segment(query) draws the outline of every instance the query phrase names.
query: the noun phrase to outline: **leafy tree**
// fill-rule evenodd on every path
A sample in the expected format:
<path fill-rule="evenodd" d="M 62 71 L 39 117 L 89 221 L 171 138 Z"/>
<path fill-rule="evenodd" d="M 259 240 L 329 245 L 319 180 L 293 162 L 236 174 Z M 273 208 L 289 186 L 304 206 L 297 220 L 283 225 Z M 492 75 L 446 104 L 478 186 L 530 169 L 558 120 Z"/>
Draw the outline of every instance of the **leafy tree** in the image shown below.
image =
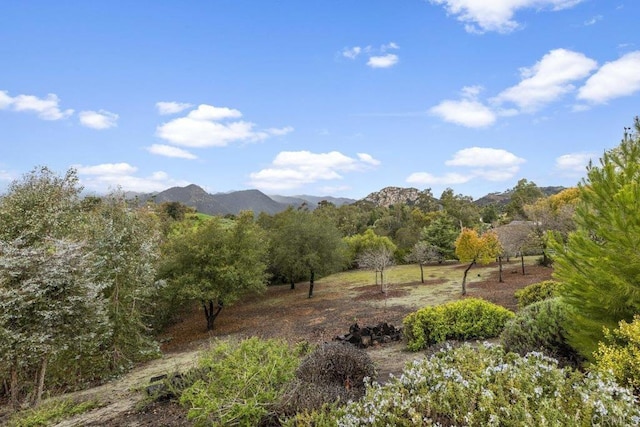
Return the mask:
<path fill-rule="evenodd" d="M 510 218 L 515 219 L 529 219 L 526 215 L 524 208 L 525 205 L 534 203 L 538 199 L 544 197 L 543 193 L 534 182 L 531 182 L 526 179 L 520 179 L 517 184 L 512 190 L 509 203 L 505 206 L 505 211 Z"/>
<path fill-rule="evenodd" d="M 469 262 L 469 266 L 465 269 L 462 284 L 462 295 L 466 295 L 466 281 L 468 272 L 476 263 L 487 264 L 496 258 L 500 254 L 502 250 L 497 234 L 493 231 L 488 231 L 480 235 L 473 229 L 463 228 L 455 243 L 456 249 L 455 253 L 461 262 Z"/>
<path fill-rule="evenodd" d="M 16 405 L 22 391 L 31 385 L 35 387 L 34 399 L 36 403 L 41 399 L 49 363 L 69 347 L 96 346 L 100 344 L 104 335 L 104 319 L 103 301 L 98 295 L 103 286 L 95 278 L 90 249 L 79 240 L 78 231 L 82 219 L 79 197 L 81 191 L 75 170 L 70 170 L 61 178 L 46 167 L 40 167 L 10 184 L 8 192 L 0 200 L 0 339 L 0 363 L 6 370 L 0 369 L 0 376 L 8 374 L 12 401 Z"/>
<path fill-rule="evenodd" d="M 361 254 L 367 251 L 374 251 L 383 248 L 393 251 L 397 248 L 390 238 L 384 236 L 380 236 L 375 233 L 373 229 L 367 229 L 364 233 L 344 238 L 347 248 L 350 262 L 357 264 L 357 260 Z"/>
<path fill-rule="evenodd" d="M 446 213 L 452 217 L 458 225 L 458 229 L 465 227 L 473 227 L 479 224 L 480 220 L 480 214 L 479 207 L 474 204 L 471 197 L 458 194 L 456 195 L 451 188 L 447 188 L 443 192 L 440 199 L 440 202 Z"/>
<path fill-rule="evenodd" d="M 452 259 L 455 253 L 454 244 L 459 232 L 459 227 L 451 216 L 444 213 L 440 213 L 435 217 L 427 227 L 423 228 L 420 239 L 426 241 L 429 245 L 437 248 L 440 262 L 444 261 L 446 259 Z"/>
<path fill-rule="evenodd" d="M 599 166 L 590 164 L 587 169 L 587 176 L 579 185 L 580 199 L 575 212 L 576 231 L 569 234 L 566 244 L 559 241 L 553 242 L 555 265 L 554 276 L 565 284 L 560 291 L 562 297 L 573 309 L 574 314 L 567 326 L 569 333 L 569 342 L 587 359 L 592 360 L 599 341 L 604 341 L 603 326 L 613 331 L 620 321 L 631 322 L 640 308 L 640 214 L 640 119 L 635 118 L 635 134 L 626 133 L 619 146 L 604 153 Z"/>
<path fill-rule="evenodd" d="M 244 212 L 229 226 L 219 218 L 214 217 L 202 224 L 194 227 L 189 224 L 175 231 L 169 238 L 163 248 L 163 260 L 159 276 L 164 279 L 175 289 L 177 298 L 200 301 L 206 318 L 207 330 L 212 330 L 216 318 L 224 307 L 233 303 L 246 293 L 265 290 L 266 280 L 266 240 L 262 231 L 254 222 L 252 212 Z"/>
<path fill-rule="evenodd" d="M 141 361 L 158 352 L 157 344 L 152 340 L 149 328 L 150 319 L 157 294 L 155 283 L 156 267 L 159 256 L 160 233 L 158 224 L 154 217 L 144 209 L 133 209 L 128 206 L 124 194 L 116 192 L 107 196 L 85 219 L 82 232 L 93 253 L 96 275 L 99 281 L 105 285 L 104 295 L 108 303 L 108 314 L 111 327 L 111 333 L 102 353 L 109 356 L 107 363 L 110 371 L 120 371 L 134 362 Z"/>

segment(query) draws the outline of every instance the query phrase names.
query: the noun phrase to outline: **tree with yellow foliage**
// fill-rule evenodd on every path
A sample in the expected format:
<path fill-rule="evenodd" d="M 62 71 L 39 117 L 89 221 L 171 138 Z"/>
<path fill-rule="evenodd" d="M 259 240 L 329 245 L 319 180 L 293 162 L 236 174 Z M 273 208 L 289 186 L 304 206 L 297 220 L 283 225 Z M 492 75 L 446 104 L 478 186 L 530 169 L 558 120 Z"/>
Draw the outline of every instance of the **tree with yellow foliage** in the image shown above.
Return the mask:
<path fill-rule="evenodd" d="M 469 266 L 465 269 L 462 284 L 462 295 L 466 295 L 466 281 L 469 270 L 477 263 L 484 264 L 488 264 L 498 256 L 502 251 L 501 245 L 497 235 L 494 231 L 488 231 L 480 235 L 475 229 L 463 228 L 455 243 L 455 251 L 456 255 L 461 262 L 470 262 Z"/>

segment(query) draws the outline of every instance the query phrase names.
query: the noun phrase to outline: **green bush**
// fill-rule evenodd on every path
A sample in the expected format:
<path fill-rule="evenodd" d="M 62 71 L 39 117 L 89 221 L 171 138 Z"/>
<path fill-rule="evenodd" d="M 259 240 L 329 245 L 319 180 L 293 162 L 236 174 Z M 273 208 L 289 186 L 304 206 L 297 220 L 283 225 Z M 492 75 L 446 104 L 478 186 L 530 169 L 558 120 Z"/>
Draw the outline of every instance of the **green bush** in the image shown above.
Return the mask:
<path fill-rule="evenodd" d="M 498 305 L 476 298 L 468 298 L 441 305 L 425 307 L 405 317 L 403 321 L 405 336 L 408 342 L 407 347 L 413 351 L 418 351 L 434 344 L 443 342 L 448 339 L 462 340 L 491 338 L 499 335 L 507 321 L 514 317 L 514 313 Z"/>
<path fill-rule="evenodd" d="M 598 350 L 594 353 L 595 363 L 590 367 L 595 371 L 612 373 L 618 383 L 633 388 L 636 394 L 640 394 L 640 316 L 636 315 L 631 323 L 623 321 L 619 322 L 619 328 L 612 331 L 605 329 L 605 342 L 599 342 Z"/>
<path fill-rule="evenodd" d="M 554 298 L 532 303 L 516 314 L 515 318 L 507 323 L 500 336 L 501 342 L 505 349 L 519 354 L 523 356 L 527 353 L 534 351 L 539 351 L 550 357 L 556 358 L 562 365 L 568 365 L 577 366 L 580 361 L 578 354 L 567 342 L 565 325 L 568 318 L 568 306 L 558 298 Z"/>
<path fill-rule="evenodd" d="M 278 401 L 285 385 L 294 378 L 295 371 L 299 363 L 299 354 L 287 344 L 277 340 L 261 340 L 254 337 L 238 343 L 220 342 L 204 354 L 199 362 L 199 368 L 204 374 L 204 378 L 196 380 L 192 385 L 184 389 L 180 397 L 180 403 L 188 407 L 188 418 L 198 425 L 231 426 L 253 426 L 269 416 L 273 404 Z"/>
<path fill-rule="evenodd" d="M 335 424 L 345 427 L 358 426 L 424 426 L 447 425 L 482 426 L 627 426 L 640 424 L 640 408 L 630 390 L 620 387 L 611 380 L 596 374 L 586 375 L 568 368 L 558 368 L 556 361 L 538 353 L 531 353 L 524 357 L 506 351 L 499 345 L 482 345 L 476 347 L 466 344 L 456 349 L 443 350 L 428 358 L 408 364 L 402 375 L 383 385 L 370 384 L 363 399 L 334 412 Z"/>
<path fill-rule="evenodd" d="M 100 406 L 98 402 L 93 400 L 83 402 L 79 402 L 69 399 L 53 400 L 45 403 L 36 408 L 17 413 L 10 418 L 7 425 L 10 427 L 27 427 L 46 426 L 67 418 L 83 413 Z"/>
<path fill-rule="evenodd" d="M 551 280 L 547 280 L 526 286 L 526 287 L 515 292 L 515 296 L 518 300 L 518 307 L 521 309 L 533 303 L 558 296 L 558 290 L 562 283 Z"/>

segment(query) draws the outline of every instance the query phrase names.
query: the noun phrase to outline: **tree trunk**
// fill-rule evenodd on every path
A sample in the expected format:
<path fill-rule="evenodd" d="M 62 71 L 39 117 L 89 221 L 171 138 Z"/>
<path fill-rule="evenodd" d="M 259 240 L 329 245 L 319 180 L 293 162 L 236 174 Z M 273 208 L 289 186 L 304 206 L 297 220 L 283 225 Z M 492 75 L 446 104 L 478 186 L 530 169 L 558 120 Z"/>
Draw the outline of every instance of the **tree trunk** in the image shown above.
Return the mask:
<path fill-rule="evenodd" d="M 314 282 L 315 273 L 312 269 L 310 273 L 310 282 L 308 298 L 312 298 L 313 294 Z"/>
<path fill-rule="evenodd" d="M 47 366 L 47 355 L 43 356 L 41 365 L 38 376 L 37 389 L 34 404 L 36 407 L 40 404 L 42 397 L 44 386 L 45 377 Z"/>
<path fill-rule="evenodd" d="M 503 269 L 502 260 L 502 256 L 500 256 L 498 257 L 499 267 L 499 283 L 503 283 Z"/>
<path fill-rule="evenodd" d="M 421 283 L 425 284 L 424 283 L 424 277 L 423 264 L 421 263 L 419 263 L 421 274 Z"/>
<path fill-rule="evenodd" d="M 295 290 L 295 282 L 293 276 L 292 276 L 290 280 L 290 288 L 291 290 Z"/>
<path fill-rule="evenodd" d="M 18 408 L 18 402 L 19 398 L 18 393 L 18 374 L 17 363 L 13 363 L 15 364 L 11 367 L 10 380 L 11 400 L 11 404 L 13 408 Z"/>
<path fill-rule="evenodd" d="M 213 330 L 214 321 L 217 317 L 223 308 L 223 304 L 221 300 L 218 300 L 217 304 L 214 308 L 214 301 L 210 299 L 206 302 L 202 300 L 202 304 L 204 311 L 207 323 L 207 330 L 209 331 Z"/>
<path fill-rule="evenodd" d="M 462 285 L 462 295 L 466 295 L 466 283 L 467 275 L 469 271 L 476 262 L 476 260 L 473 260 L 465 270 L 464 273 Z"/>
<path fill-rule="evenodd" d="M 522 275 L 525 275 L 525 269 L 524 258 L 524 254 L 525 253 L 521 252 L 521 261 Z"/>

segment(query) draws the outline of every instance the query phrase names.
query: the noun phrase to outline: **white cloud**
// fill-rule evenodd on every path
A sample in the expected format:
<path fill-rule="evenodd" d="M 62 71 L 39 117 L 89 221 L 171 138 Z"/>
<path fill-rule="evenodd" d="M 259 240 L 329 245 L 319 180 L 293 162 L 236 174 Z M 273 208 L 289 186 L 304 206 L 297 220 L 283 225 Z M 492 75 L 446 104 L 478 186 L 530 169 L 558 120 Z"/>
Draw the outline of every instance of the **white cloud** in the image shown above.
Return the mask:
<path fill-rule="evenodd" d="M 605 103 L 610 100 L 616 98 L 631 95 L 640 90 L 640 51 L 635 51 L 629 53 L 614 61 L 606 63 L 594 74 L 589 78 L 583 86 L 579 89 L 577 97 L 578 99 L 592 103 Z"/>
<path fill-rule="evenodd" d="M 355 47 L 348 48 L 344 48 L 342 52 L 342 55 L 347 58 L 351 59 L 355 59 L 362 52 L 362 48 L 359 46 L 353 46 Z"/>
<path fill-rule="evenodd" d="M 270 167 L 261 170 L 250 174 L 250 184 L 257 188 L 270 191 L 295 189 L 307 184 L 323 181 L 337 180 L 342 179 L 344 173 L 366 170 L 381 163 L 366 153 L 358 153 L 358 160 L 336 151 L 325 153 L 314 153 L 307 151 L 285 151 L 278 154 L 273 161 Z"/>
<path fill-rule="evenodd" d="M 454 154 L 453 158 L 444 162 L 448 166 L 483 167 L 511 167 L 525 162 L 525 160 L 516 156 L 508 151 L 501 149 L 474 147 L 460 150 Z"/>
<path fill-rule="evenodd" d="M 398 49 L 400 48 L 399 45 L 394 42 L 389 42 L 391 43 L 383 44 L 380 48 L 381 52 L 385 52 L 388 50 L 394 49 Z"/>
<path fill-rule="evenodd" d="M 467 127 L 476 128 L 484 127 L 492 125 L 496 120 L 496 115 L 491 109 L 480 102 L 475 100 L 465 99 L 460 100 L 445 100 L 430 109 L 429 112 L 433 115 L 440 117 L 444 121 L 460 125 Z"/>
<path fill-rule="evenodd" d="M 368 61 L 367 65 L 372 68 L 388 68 L 393 66 L 398 63 L 399 59 L 397 55 L 393 54 L 387 54 L 382 56 L 371 56 Z"/>
<path fill-rule="evenodd" d="M 157 110 L 159 114 L 164 115 L 175 114 L 183 111 L 187 109 L 192 107 L 192 104 L 187 103 L 171 102 L 158 102 L 155 104 Z"/>
<path fill-rule="evenodd" d="M 176 145 L 191 147 L 225 146 L 233 142 L 255 142 L 264 140 L 272 136 L 283 135 L 292 131 L 293 127 L 271 128 L 264 131 L 254 131 L 254 123 L 243 121 L 224 121 L 228 119 L 236 119 L 242 117 L 242 112 L 225 107 L 219 107 L 203 104 L 185 116 L 171 120 L 157 127 L 156 132 L 157 136 Z"/>
<path fill-rule="evenodd" d="M 452 159 L 446 161 L 444 165 L 470 168 L 469 172 L 465 173 L 447 173 L 441 176 L 437 176 L 427 172 L 419 172 L 413 173 L 406 179 L 408 183 L 428 185 L 440 185 L 445 186 L 465 183 L 473 179 L 478 178 L 490 181 L 502 181 L 510 179 L 518 172 L 520 164 L 526 161 L 503 149 L 475 147 L 460 150 L 453 155 Z"/>
<path fill-rule="evenodd" d="M 474 177 L 470 175 L 464 175 L 456 173 L 448 173 L 442 176 L 438 176 L 425 172 L 415 172 L 405 179 L 407 183 L 417 185 L 432 185 L 447 186 L 459 184 L 463 184 L 471 180 Z"/>
<path fill-rule="evenodd" d="M 48 94 L 46 98 L 41 98 L 31 95 L 19 95 L 12 97 L 5 91 L 0 91 L 0 109 L 10 109 L 19 112 L 32 112 L 37 114 L 39 118 L 46 120 L 58 120 L 66 118 L 72 115 L 75 110 L 69 109 L 65 110 L 61 110 L 59 105 L 60 100 L 56 94 Z"/>
<path fill-rule="evenodd" d="M 443 5 L 449 14 L 457 16 L 457 19 L 465 24 L 465 28 L 468 32 L 481 33 L 492 31 L 503 33 L 508 33 L 520 27 L 519 23 L 513 19 L 516 12 L 521 9 L 534 8 L 539 10 L 548 9 L 555 11 L 572 7 L 583 1 L 581 0 L 430 0 L 432 4 Z"/>
<path fill-rule="evenodd" d="M 149 177 L 140 177 L 133 175 L 137 172 L 138 168 L 125 163 L 118 163 L 114 164 L 104 164 L 91 166 L 73 165 L 78 172 L 82 183 L 86 189 L 102 193 L 119 188 L 125 191 L 144 192 L 149 192 L 162 191 L 173 186 L 184 186 L 189 184 L 189 182 L 171 179 L 165 172 L 161 171 L 153 172 Z"/>
<path fill-rule="evenodd" d="M 197 159 L 197 156 L 185 150 L 175 147 L 167 145 L 161 144 L 154 144 L 146 148 L 150 153 L 167 157 L 177 158 L 192 159 Z"/>
<path fill-rule="evenodd" d="M 558 99 L 565 94 L 575 89 L 571 82 L 585 78 L 597 67 L 597 62 L 580 53 L 564 49 L 555 49 L 544 55 L 542 59 L 531 67 L 521 68 L 520 73 L 522 79 L 520 83 L 503 91 L 491 101 L 498 103 L 510 102 L 516 105 L 524 112 L 534 112 L 545 105 Z"/>
<path fill-rule="evenodd" d="M 555 163 L 556 169 L 569 174 L 574 175 L 578 174 L 585 173 L 587 165 L 588 165 L 591 159 L 596 156 L 592 153 L 571 153 L 560 156 L 555 159 Z"/>
<path fill-rule="evenodd" d="M 603 17 L 602 15 L 597 15 L 588 20 L 584 21 L 584 25 L 586 26 L 590 26 L 593 25 L 604 18 Z"/>
<path fill-rule="evenodd" d="M 118 115 L 104 110 L 97 111 L 83 111 L 79 113 L 79 118 L 80 122 L 83 126 L 95 129 L 100 130 L 111 128 L 117 126 Z"/>

